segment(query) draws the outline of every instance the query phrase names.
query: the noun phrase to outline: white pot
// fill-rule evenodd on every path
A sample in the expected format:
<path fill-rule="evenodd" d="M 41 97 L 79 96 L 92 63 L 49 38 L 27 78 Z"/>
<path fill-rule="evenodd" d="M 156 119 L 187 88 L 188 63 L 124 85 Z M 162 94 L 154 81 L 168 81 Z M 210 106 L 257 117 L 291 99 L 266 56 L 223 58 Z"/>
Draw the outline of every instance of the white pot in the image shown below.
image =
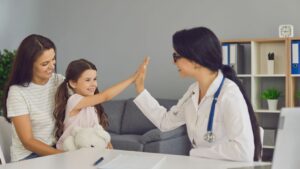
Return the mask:
<path fill-rule="evenodd" d="M 269 110 L 277 110 L 278 99 L 268 99 L 267 102 L 268 102 L 268 106 Z"/>
<path fill-rule="evenodd" d="M 267 73 L 270 74 L 274 74 L 274 60 L 268 60 L 267 63 Z"/>

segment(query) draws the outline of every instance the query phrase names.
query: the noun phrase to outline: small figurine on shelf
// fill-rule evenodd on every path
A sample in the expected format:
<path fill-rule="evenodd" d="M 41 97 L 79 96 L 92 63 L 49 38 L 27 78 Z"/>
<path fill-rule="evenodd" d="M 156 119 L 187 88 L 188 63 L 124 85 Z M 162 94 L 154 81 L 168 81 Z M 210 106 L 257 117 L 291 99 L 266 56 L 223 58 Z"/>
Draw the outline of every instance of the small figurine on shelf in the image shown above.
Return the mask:
<path fill-rule="evenodd" d="M 268 104 L 268 109 L 271 110 L 277 110 L 278 98 L 280 97 L 281 93 L 280 91 L 275 88 L 269 88 L 267 89 L 262 92 L 261 97 L 266 100 L 267 100 Z"/>
<path fill-rule="evenodd" d="M 274 74 L 274 62 L 275 56 L 274 58 L 274 53 L 268 53 L 267 68 L 267 73 L 270 74 Z"/>

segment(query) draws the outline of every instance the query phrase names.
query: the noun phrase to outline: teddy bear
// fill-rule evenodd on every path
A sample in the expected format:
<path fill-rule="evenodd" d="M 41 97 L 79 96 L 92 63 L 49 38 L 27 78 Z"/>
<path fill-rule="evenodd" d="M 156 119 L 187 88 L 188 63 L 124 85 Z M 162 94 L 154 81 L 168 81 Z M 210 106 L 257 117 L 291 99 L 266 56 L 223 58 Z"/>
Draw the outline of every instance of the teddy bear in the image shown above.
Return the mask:
<path fill-rule="evenodd" d="M 82 148 L 92 148 L 96 147 L 98 148 L 105 149 L 110 141 L 111 139 L 109 133 L 105 131 L 101 125 L 97 125 L 96 127 L 90 128 L 74 127 L 71 133 L 71 135 L 67 137 L 64 141 L 63 145 L 63 149 L 66 151 L 70 151 Z"/>

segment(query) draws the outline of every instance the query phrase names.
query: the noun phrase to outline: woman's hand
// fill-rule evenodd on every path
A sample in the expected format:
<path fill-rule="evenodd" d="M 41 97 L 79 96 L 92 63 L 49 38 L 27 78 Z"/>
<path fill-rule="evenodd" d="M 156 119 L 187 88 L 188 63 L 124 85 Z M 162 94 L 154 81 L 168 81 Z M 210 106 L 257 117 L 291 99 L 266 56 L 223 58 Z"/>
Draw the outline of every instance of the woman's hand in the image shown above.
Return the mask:
<path fill-rule="evenodd" d="M 138 94 L 142 92 L 144 89 L 144 82 L 146 74 L 147 68 L 147 66 L 149 62 L 149 57 L 146 57 L 144 60 L 143 64 L 141 66 L 143 67 L 140 67 L 136 78 L 135 81 L 136 91 Z"/>
<path fill-rule="evenodd" d="M 138 76 L 139 78 L 139 75 L 144 73 L 147 66 L 149 62 L 149 57 L 145 57 L 143 62 L 139 67 L 137 71 L 135 72 L 133 76 L 132 75 L 134 82 L 137 78 Z"/>
<path fill-rule="evenodd" d="M 113 149 L 112 143 L 110 142 L 109 142 L 106 148 L 109 149 Z"/>

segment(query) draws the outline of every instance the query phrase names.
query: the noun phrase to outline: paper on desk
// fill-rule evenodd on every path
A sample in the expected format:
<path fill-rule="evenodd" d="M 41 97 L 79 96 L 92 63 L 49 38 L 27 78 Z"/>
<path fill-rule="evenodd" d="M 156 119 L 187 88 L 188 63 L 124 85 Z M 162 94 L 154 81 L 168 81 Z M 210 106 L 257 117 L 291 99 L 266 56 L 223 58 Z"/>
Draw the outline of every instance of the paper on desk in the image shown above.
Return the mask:
<path fill-rule="evenodd" d="M 165 158 L 166 157 L 152 156 L 141 156 L 135 155 L 119 154 L 119 155 L 107 163 L 99 166 L 96 168 L 101 169 L 158 169 L 160 165 L 160 163 L 162 163 Z"/>

